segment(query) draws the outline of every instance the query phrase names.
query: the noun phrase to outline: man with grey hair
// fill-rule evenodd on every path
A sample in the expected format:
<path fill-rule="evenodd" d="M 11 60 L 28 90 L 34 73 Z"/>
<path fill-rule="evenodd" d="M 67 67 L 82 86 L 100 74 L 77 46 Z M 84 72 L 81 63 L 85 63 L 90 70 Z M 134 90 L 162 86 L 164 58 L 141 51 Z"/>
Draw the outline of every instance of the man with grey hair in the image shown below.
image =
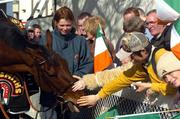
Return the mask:
<path fill-rule="evenodd" d="M 163 24 L 159 22 L 157 14 L 157 12 L 154 8 L 153 10 L 149 11 L 146 16 L 145 27 L 146 25 L 146 27 L 150 32 L 153 37 L 151 41 L 151 44 L 154 45 L 154 46 L 159 48 L 162 47 L 168 50 L 170 50 L 170 30 L 172 25 Z"/>

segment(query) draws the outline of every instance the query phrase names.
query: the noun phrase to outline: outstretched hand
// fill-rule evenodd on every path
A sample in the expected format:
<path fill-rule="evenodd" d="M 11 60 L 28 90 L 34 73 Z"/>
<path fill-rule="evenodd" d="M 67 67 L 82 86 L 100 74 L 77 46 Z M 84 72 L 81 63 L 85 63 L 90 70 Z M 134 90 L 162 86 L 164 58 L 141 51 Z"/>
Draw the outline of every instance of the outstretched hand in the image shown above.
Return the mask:
<path fill-rule="evenodd" d="M 95 106 L 96 105 L 98 100 L 100 99 L 98 95 L 87 95 L 89 96 L 85 96 L 79 97 L 81 98 L 77 100 L 77 104 L 80 106 L 88 106 L 89 108 Z"/>
<path fill-rule="evenodd" d="M 85 89 L 86 85 L 84 80 L 82 79 L 78 80 L 80 81 L 75 82 L 73 86 L 72 87 L 72 91 L 76 92 L 76 91 Z"/>

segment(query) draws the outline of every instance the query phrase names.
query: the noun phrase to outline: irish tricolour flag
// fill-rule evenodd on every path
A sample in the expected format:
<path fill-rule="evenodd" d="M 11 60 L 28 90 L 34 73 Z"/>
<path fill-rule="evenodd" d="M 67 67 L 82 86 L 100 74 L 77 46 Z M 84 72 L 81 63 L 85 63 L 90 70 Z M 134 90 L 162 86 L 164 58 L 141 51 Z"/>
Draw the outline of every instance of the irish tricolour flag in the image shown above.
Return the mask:
<path fill-rule="evenodd" d="M 173 22 L 173 26 L 171 32 L 170 46 L 173 53 L 180 59 L 180 0 L 156 0 L 156 2 L 157 14 L 160 20 L 165 21 L 169 21 Z"/>
<path fill-rule="evenodd" d="M 173 21 L 177 20 L 180 16 L 180 0 L 156 0 L 156 4 L 157 14 L 160 20 L 165 21 Z"/>
<path fill-rule="evenodd" d="M 180 19 L 176 20 L 176 21 L 173 25 L 171 32 L 171 36 L 170 43 L 172 52 L 178 57 L 179 60 L 180 58 Z"/>
<path fill-rule="evenodd" d="M 112 64 L 112 59 L 110 54 L 105 43 L 105 42 L 104 38 L 105 40 L 104 34 L 102 30 L 101 25 L 99 25 L 97 30 L 95 44 L 94 59 L 94 72 L 96 72 L 101 71 L 105 69 Z"/>

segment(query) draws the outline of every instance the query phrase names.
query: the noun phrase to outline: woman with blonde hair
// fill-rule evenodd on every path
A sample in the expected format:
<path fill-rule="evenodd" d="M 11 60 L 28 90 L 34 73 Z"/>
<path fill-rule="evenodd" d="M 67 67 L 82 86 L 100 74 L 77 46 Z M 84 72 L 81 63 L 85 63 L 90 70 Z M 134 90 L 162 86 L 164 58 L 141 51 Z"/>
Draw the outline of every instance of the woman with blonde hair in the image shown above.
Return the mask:
<path fill-rule="evenodd" d="M 105 27 L 105 20 L 99 16 L 93 16 L 89 18 L 84 22 L 84 28 L 87 34 L 87 37 L 88 41 L 87 41 L 91 51 L 91 55 L 94 56 L 95 43 L 96 37 L 96 33 L 99 25 L 101 25 L 102 28 L 105 36 L 105 42 L 109 51 L 111 55 L 113 60 L 115 60 L 115 54 L 114 47 L 110 40 L 111 39 L 108 39 L 104 31 Z"/>

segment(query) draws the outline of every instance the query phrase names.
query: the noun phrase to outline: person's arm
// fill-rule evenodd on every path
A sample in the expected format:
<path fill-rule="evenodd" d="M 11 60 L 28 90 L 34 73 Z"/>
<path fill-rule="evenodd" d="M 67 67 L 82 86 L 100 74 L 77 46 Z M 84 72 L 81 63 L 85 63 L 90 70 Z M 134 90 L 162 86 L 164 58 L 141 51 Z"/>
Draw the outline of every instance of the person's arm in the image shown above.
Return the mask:
<path fill-rule="evenodd" d="M 86 87 L 89 90 L 93 90 L 99 87 L 101 87 L 112 80 L 116 78 L 120 75 L 120 73 L 132 67 L 134 65 L 132 64 L 134 63 L 130 62 L 127 64 L 123 65 L 119 67 L 108 70 L 101 71 L 93 74 L 90 74 L 84 75 L 82 79 L 75 83 L 73 87 L 73 91 L 82 90 Z"/>
<path fill-rule="evenodd" d="M 112 80 L 108 83 L 106 83 L 103 87 L 98 93 L 97 95 L 93 95 L 85 96 L 81 97 L 77 102 L 80 106 L 88 106 L 86 105 L 94 106 L 98 100 L 102 99 L 112 94 L 113 93 L 118 91 L 126 87 L 130 86 L 131 83 L 143 80 L 145 80 L 145 79 L 147 75 L 143 68 L 141 66 L 135 65 L 133 67 L 128 70 L 121 73 L 120 74 L 117 79 Z"/>
<path fill-rule="evenodd" d="M 160 82 L 162 83 L 152 83 L 151 87 L 151 91 L 152 90 L 156 92 L 158 92 L 165 96 L 168 95 L 170 95 L 175 94 L 176 90 L 176 89 L 164 82 Z"/>
<path fill-rule="evenodd" d="M 76 70 L 73 74 L 73 75 L 82 76 L 86 74 L 94 72 L 93 71 L 93 62 L 92 57 L 90 53 L 90 50 L 86 42 L 85 38 L 80 37 L 83 39 L 75 39 L 78 40 L 80 43 L 80 47 L 78 47 L 79 59 L 78 63 L 75 65 L 78 65 Z M 78 46 L 73 46 L 76 47 Z M 75 48 L 74 50 L 76 50 Z"/>
<path fill-rule="evenodd" d="M 87 89 L 92 90 L 98 87 L 102 87 L 107 83 L 114 79 L 118 78 L 121 72 L 122 72 L 132 67 L 133 63 L 131 62 L 127 64 L 126 65 L 115 68 L 110 70 L 106 70 L 99 72 L 95 73 L 97 74 L 88 75 L 84 75 L 83 78 L 85 82 L 86 86 Z"/>
<path fill-rule="evenodd" d="M 150 89 L 155 92 L 160 93 L 165 96 L 165 95 L 174 94 L 176 90 L 176 89 L 166 83 L 162 81 L 158 82 L 144 82 L 138 83 L 140 82 L 134 83 L 133 83 L 137 88 L 136 92 L 140 92 L 147 89 Z"/>
<path fill-rule="evenodd" d="M 143 69 L 141 65 L 134 65 L 134 66 L 126 71 L 122 72 L 117 79 L 111 81 L 103 86 L 103 87 L 98 93 L 98 94 L 100 98 L 104 98 L 124 88 L 129 86 L 134 82 L 145 80 L 147 76 L 147 72 L 146 74 L 145 69 Z"/>

